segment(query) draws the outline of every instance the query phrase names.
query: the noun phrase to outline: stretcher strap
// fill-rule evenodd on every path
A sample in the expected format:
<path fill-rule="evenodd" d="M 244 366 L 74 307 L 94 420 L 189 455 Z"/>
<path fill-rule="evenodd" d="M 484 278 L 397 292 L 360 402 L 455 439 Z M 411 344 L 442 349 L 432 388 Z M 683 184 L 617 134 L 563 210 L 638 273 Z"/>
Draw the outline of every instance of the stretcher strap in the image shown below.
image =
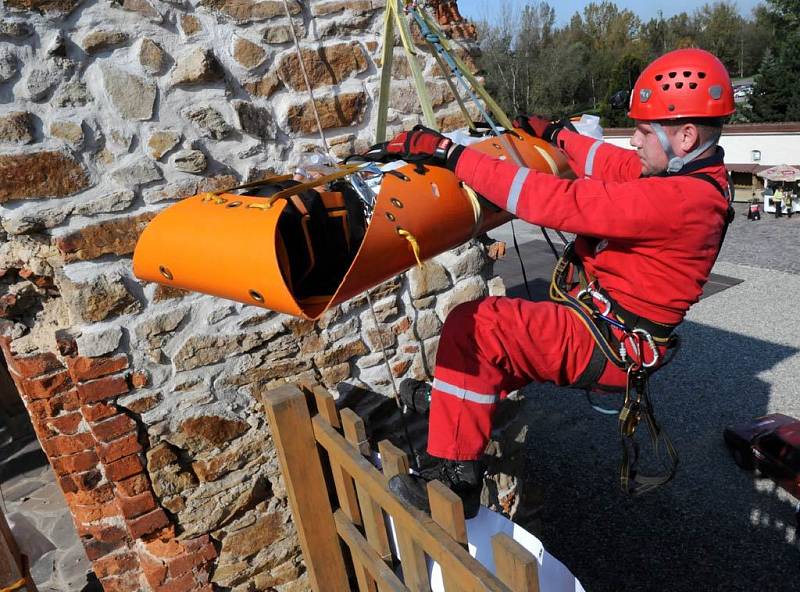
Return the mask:
<path fill-rule="evenodd" d="M 23 588 L 26 586 L 26 578 L 22 578 L 5 588 L 0 589 L 0 592 L 14 592 Z"/>
<path fill-rule="evenodd" d="M 438 35 L 438 41 L 456 65 L 460 74 L 485 103 L 498 120 L 498 124 L 507 130 L 513 130 L 513 125 L 510 119 L 500 106 L 491 96 L 477 79 L 470 72 L 466 65 L 452 49 L 451 44 L 442 33 L 439 27 L 427 13 L 418 7 L 414 8 L 420 16 L 426 23 L 430 29 Z"/>
<path fill-rule="evenodd" d="M 397 29 L 412 73 L 422 109 L 427 126 L 433 129 L 438 129 L 430 96 L 418 61 L 413 39 L 408 23 L 404 17 L 401 5 L 401 0 L 387 0 L 384 18 L 383 48 L 380 91 L 378 109 L 378 118 L 376 134 L 376 144 L 386 141 L 386 133 L 391 82 L 391 72 L 393 59 L 395 26 Z"/>
<path fill-rule="evenodd" d="M 417 265 L 420 269 L 423 267 L 422 262 L 420 256 L 420 246 L 416 238 L 409 232 L 403 229 L 398 229 L 398 234 L 407 240 L 411 247 L 412 251 L 417 263 Z"/>

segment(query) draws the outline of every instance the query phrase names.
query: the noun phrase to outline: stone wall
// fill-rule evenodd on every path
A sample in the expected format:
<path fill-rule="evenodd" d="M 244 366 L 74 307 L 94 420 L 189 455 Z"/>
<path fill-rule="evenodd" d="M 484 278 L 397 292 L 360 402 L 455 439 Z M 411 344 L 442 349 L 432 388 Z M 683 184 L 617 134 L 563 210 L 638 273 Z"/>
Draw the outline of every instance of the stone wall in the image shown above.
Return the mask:
<path fill-rule="evenodd" d="M 292 169 L 320 142 L 280 0 L 0 0 L 0 325 L 2 352 L 68 502 L 94 568 L 106 590 L 300 590 L 308 587 L 270 435 L 253 393 L 286 381 L 319 382 L 332 389 L 353 384 L 388 394 L 391 384 L 379 349 L 382 336 L 395 377 L 426 377 L 431 370 L 443 320 L 454 305 L 502 289 L 480 242 L 469 243 L 377 288 L 373 294 L 380 332 L 376 329 L 364 295 L 339 307 L 314 324 L 235 303 L 138 282 L 132 275 L 130 258 L 139 232 L 160 209 L 185 196 Z M 340 156 L 368 147 L 375 129 L 382 0 L 288 1 L 303 45 L 302 57 L 316 91 L 322 122 L 333 150 Z M 417 123 L 419 109 L 406 62 L 398 51 L 390 123 L 395 130 Z M 428 57 L 425 69 L 440 122 L 445 128 L 461 124 L 448 89 Z M 461 21 L 454 2 L 436 2 L 436 17 L 461 40 L 463 57 L 470 61 L 475 29 Z"/>

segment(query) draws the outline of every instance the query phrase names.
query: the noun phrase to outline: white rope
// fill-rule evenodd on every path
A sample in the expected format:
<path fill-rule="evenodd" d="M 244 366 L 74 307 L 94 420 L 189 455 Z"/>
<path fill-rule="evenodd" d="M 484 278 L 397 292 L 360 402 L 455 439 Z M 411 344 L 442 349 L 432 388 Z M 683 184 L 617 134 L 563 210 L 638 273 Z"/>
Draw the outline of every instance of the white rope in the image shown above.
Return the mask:
<path fill-rule="evenodd" d="M 330 149 L 326 139 L 317 108 L 312 86 L 305 67 L 302 53 L 294 26 L 292 17 L 289 8 L 287 0 L 283 0 L 284 9 L 289 22 L 289 27 L 291 32 L 300 66 L 311 101 L 312 106 L 321 141 L 326 152 L 330 155 Z"/>

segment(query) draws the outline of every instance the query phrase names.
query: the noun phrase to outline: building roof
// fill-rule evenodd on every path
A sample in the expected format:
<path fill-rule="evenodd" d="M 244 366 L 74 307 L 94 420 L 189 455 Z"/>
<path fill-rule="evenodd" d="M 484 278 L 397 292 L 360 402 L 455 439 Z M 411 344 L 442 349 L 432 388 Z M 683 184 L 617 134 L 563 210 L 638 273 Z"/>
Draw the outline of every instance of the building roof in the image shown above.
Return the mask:
<path fill-rule="evenodd" d="M 724 129 L 724 135 L 787 135 L 800 134 L 800 122 L 780 122 L 778 123 L 759 123 L 737 124 L 726 125 Z M 634 128 L 606 128 L 604 131 L 604 137 L 629 137 L 634 133 Z"/>

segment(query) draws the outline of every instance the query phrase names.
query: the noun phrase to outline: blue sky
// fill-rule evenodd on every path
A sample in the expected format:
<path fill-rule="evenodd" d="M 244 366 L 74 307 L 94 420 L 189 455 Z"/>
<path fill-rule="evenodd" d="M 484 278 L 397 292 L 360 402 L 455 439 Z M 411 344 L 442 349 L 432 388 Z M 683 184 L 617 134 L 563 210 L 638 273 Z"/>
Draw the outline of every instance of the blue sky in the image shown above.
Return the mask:
<path fill-rule="evenodd" d="M 644 20 L 657 16 L 660 9 L 666 17 L 685 11 L 690 13 L 707 3 L 699 0 L 650 0 L 646 2 L 626 0 L 614 0 L 617 7 L 630 9 Z M 465 17 L 473 19 L 492 18 L 492 14 L 501 3 L 501 0 L 459 0 L 458 2 L 461 12 Z M 555 8 L 557 21 L 561 24 L 568 22 L 569 18 L 577 11 L 582 11 L 589 1 L 573 0 L 562 1 L 552 0 L 547 3 Z M 758 0 L 737 0 L 736 4 L 743 15 L 749 16 L 753 7 L 760 3 Z M 511 0 L 518 4 L 524 4 L 525 0 Z"/>

